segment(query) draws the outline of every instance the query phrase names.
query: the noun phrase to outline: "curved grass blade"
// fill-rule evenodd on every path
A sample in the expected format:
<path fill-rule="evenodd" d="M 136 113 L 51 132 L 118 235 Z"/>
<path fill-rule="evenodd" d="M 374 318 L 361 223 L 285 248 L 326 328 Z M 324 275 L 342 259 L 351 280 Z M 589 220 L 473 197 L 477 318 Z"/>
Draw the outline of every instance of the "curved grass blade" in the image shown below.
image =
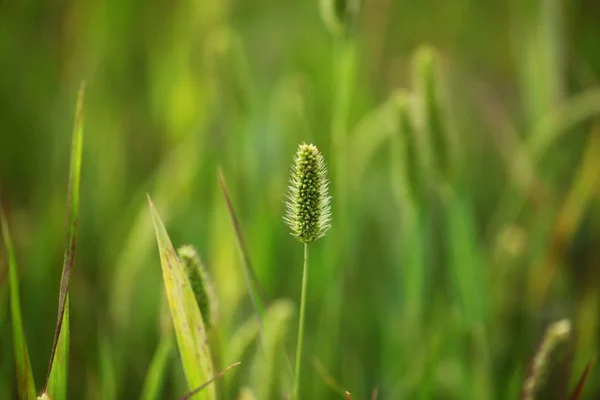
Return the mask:
<path fill-rule="evenodd" d="M 83 138 L 83 106 L 85 87 L 86 83 L 82 82 L 79 89 L 76 107 L 74 128 L 72 134 L 69 181 L 68 186 L 68 213 L 67 236 L 60 287 L 58 311 L 57 319 L 44 392 L 48 392 L 53 400 L 62 400 L 66 399 L 68 348 L 69 332 L 68 319 L 65 325 L 65 311 L 68 306 L 68 294 L 70 273 L 74 262 L 76 243 L 76 234 L 79 217 L 79 199 Z M 60 359 L 55 371 L 53 370 L 55 358 Z M 61 333 L 64 324 L 66 333 Z M 61 354 L 56 355 L 57 349 Z"/>
<path fill-rule="evenodd" d="M 207 342 L 207 332 L 194 294 L 185 272 L 176 254 L 165 227 L 158 214 L 149 196 L 148 202 L 155 230 L 161 261 L 161 265 L 166 292 L 181 359 L 188 386 L 192 388 L 197 387 L 208 381 L 213 374 L 213 368 L 210 351 Z M 211 400 L 216 399 L 216 389 L 212 386 L 200 394 L 198 399 Z"/>
<path fill-rule="evenodd" d="M 199 393 L 205 388 L 209 385 L 216 380 L 220 378 L 233 368 L 241 364 L 241 362 L 236 362 L 225 369 L 197 388 L 185 395 L 180 398 L 179 400 L 187 400 L 191 398 L 193 396 Z"/>
<path fill-rule="evenodd" d="M 140 399 L 143 400 L 157 400 L 161 398 L 160 396 L 167 365 L 169 360 L 170 360 L 173 348 L 173 340 L 171 335 L 167 334 L 162 336 L 162 337 L 151 362 Z"/>
<path fill-rule="evenodd" d="M 16 367 L 18 395 L 20 400 L 31 400 L 36 399 L 35 386 L 27 344 L 23 329 L 19 294 L 17 264 L 6 216 L 1 197 L 0 198 L 0 224 L 2 227 L 3 240 L 7 255 L 10 292 L 10 305 L 13 334 L 13 344 Z"/>

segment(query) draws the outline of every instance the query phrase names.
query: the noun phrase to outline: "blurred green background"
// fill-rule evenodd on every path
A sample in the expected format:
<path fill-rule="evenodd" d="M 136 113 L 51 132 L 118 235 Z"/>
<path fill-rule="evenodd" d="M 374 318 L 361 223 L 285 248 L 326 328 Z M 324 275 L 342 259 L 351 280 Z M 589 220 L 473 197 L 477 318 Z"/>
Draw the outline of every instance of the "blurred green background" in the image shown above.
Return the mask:
<path fill-rule="evenodd" d="M 76 92 L 81 81 L 86 80 L 85 128 L 78 249 L 71 282 L 71 347 L 69 393 L 73 399 L 137 398 L 160 335 L 162 283 L 159 258 L 144 194 L 150 192 L 175 244 L 194 244 L 213 275 L 220 303 L 219 352 L 226 359 L 231 337 L 254 312 L 245 287 L 234 234 L 217 181 L 217 166 L 224 171 L 266 302 L 287 298 L 298 305 L 303 247 L 290 236 L 282 220 L 289 168 L 298 142 L 309 141 L 320 147 L 330 168 L 333 226 L 326 237 L 312 245 L 302 389 L 303 399 L 339 399 L 310 361 L 314 357 L 356 399 L 366 399 L 377 386 L 380 399 L 516 399 L 537 342 L 549 322 L 568 317 L 573 322 L 572 375 L 558 365 L 560 381 L 573 383 L 599 347 L 600 289 L 600 47 L 600 4 L 589 0 L 430 1 L 364 0 L 357 21 L 344 39 L 331 33 L 321 19 L 317 0 L 285 2 L 271 0 L 217 1 L 49 1 L 0 1 L 0 180 L 17 249 L 25 330 L 37 382 L 45 375 L 55 323 L 66 220 L 68 158 Z M 0 251 L 0 399 L 14 398 L 16 394 L 8 305 L 5 253 Z M 229 399 L 255 380 L 251 352 L 227 382 Z M 185 392 L 175 351 L 166 376 L 163 398 L 175 398 Z M 600 398 L 599 368 L 592 372 L 583 398 Z M 296 316 L 290 319 L 285 345 L 293 357 Z"/>

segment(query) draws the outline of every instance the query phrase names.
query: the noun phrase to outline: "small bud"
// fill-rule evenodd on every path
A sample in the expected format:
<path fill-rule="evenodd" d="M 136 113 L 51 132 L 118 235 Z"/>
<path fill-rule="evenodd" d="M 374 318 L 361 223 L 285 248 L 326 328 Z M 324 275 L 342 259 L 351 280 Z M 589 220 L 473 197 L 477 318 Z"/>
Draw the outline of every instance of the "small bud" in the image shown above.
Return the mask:
<path fill-rule="evenodd" d="M 320 0 L 320 8 L 321 16 L 325 24 L 332 34 L 341 36 L 348 32 L 357 17 L 360 6 L 360 0 Z"/>
<path fill-rule="evenodd" d="M 309 243 L 322 237 L 330 227 L 331 216 L 330 209 L 330 197 L 328 193 L 328 181 L 326 175 L 326 168 L 324 160 L 317 147 L 311 144 L 301 144 L 298 148 L 291 172 L 286 205 L 286 213 L 284 220 L 296 238 L 304 243 Z"/>
<path fill-rule="evenodd" d="M 194 247 L 190 245 L 186 245 L 179 248 L 177 252 L 180 260 L 183 266 L 193 291 L 203 319 L 206 329 L 209 329 L 216 324 L 218 309 L 218 305 L 217 300 L 212 283 L 207 271 Z"/>

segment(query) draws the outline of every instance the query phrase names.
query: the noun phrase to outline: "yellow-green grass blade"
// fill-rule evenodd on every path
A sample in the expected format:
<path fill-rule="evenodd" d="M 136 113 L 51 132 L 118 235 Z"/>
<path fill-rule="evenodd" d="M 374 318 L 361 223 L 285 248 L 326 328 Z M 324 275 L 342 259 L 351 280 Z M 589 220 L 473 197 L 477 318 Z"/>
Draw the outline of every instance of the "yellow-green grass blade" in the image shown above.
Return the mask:
<path fill-rule="evenodd" d="M 213 375 L 213 368 L 210 351 L 207 342 L 207 332 L 194 294 L 185 272 L 177 256 L 164 225 L 148 195 L 148 200 L 156 235 L 160 256 L 164 283 L 183 368 L 189 388 L 196 388 L 208 381 Z M 197 395 L 195 399 L 212 400 L 216 399 L 216 391 L 213 384 Z"/>
<path fill-rule="evenodd" d="M 68 214 L 67 237 L 65 248 L 63 266 L 60 286 L 58 312 L 54 336 L 46 379 L 45 390 L 53 400 L 66 400 L 69 337 L 68 314 L 67 309 L 69 305 L 68 298 L 70 272 L 74 263 L 76 243 L 76 235 L 79 217 L 79 200 L 83 138 L 83 106 L 85 85 L 82 81 L 79 89 L 75 113 L 75 120 L 71 144 L 70 167 L 68 186 Z"/>
<path fill-rule="evenodd" d="M 155 352 L 148 371 L 140 399 L 143 400 L 157 400 L 161 399 L 161 392 L 167 367 L 172 354 L 174 341 L 171 334 L 167 334 L 162 336 L 158 347 Z"/>
<path fill-rule="evenodd" d="M 20 400 L 32 400 L 36 398 L 34 378 L 32 371 L 28 348 L 23 328 L 19 292 L 17 264 L 6 216 L 1 197 L 0 199 L 0 223 L 2 226 L 2 233 L 8 261 L 8 265 L 11 319 L 13 331 L 13 344 L 16 367 L 18 395 Z"/>

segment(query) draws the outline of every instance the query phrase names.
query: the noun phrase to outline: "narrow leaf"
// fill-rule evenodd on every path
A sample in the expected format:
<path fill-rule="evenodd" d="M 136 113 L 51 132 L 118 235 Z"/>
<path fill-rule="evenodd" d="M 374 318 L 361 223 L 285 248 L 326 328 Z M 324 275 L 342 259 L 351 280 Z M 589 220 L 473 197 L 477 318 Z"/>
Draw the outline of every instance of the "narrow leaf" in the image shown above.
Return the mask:
<path fill-rule="evenodd" d="M 45 386 L 53 400 L 64 400 L 66 395 L 68 350 L 68 321 L 63 335 L 61 332 L 65 314 L 65 309 L 68 305 L 69 276 L 74 262 L 76 243 L 76 233 L 79 217 L 79 199 L 83 136 L 83 107 L 85 84 L 83 81 L 79 89 L 76 107 L 74 127 L 72 135 L 69 178 L 68 187 L 68 212 L 67 239 L 65 247 L 64 258 L 60 287 L 57 319 Z M 56 372 L 52 372 L 55 358 L 59 359 Z M 62 353 L 57 356 L 57 349 Z M 62 335 L 63 343 L 59 344 Z"/>
<path fill-rule="evenodd" d="M 286 360 L 280 349 L 283 348 L 295 309 L 292 303 L 288 300 L 278 300 L 271 305 L 267 311 L 265 321 L 265 338 L 263 352 L 257 354 L 253 377 L 255 383 L 253 386 L 256 390 L 256 396 L 260 399 L 272 399 L 276 394 L 278 398 L 285 398 L 285 396 L 281 396 L 281 391 L 286 391 L 292 388 L 292 381 L 284 381 L 286 376 L 281 374 L 282 365 Z"/>
<path fill-rule="evenodd" d="M 265 313 L 260 289 L 254 268 L 251 261 L 247 244 L 244 238 L 240 223 L 235 212 L 229 193 L 222 170 L 219 167 L 218 172 L 219 182 L 234 230 L 236 237 L 238 249 L 243 269 L 244 276 L 249 296 L 253 304 L 259 319 L 259 323 L 261 326 L 261 332 Z"/>
<path fill-rule="evenodd" d="M 69 311 L 69 296 L 67 295 L 62 326 L 55 355 L 56 361 L 52 369 L 48 383 L 47 391 L 52 400 L 67 400 L 67 394 L 68 363 L 69 347 L 70 330 Z"/>
<path fill-rule="evenodd" d="M 231 365 L 224 370 L 222 371 L 218 374 L 214 376 L 209 380 L 197 388 L 185 395 L 180 398 L 179 400 L 187 400 L 191 398 L 193 396 L 199 393 L 213 382 L 218 379 L 220 378 L 233 368 L 241 364 L 241 362 L 238 362 Z"/>
<path fill-rule="evenodd" d="M 570 398 L 570 400 L 579 400 L 581 397 L 583 392 L 583 388 L 588 377 L 592 367 L 595 362 L 595 358 L 592 358 L 587 364 Z"/>
<path fill-rule="evenodd" d="M 207 342 L 207 336 L 205 326 L 194 294 L 184 269 L 176 254 L 165 227 L 158 214 L 149 196 L 148 200 L 156 235 L 161 261 L 164 283 L 183 368 L 189 388 L 194 388 L 201 385 L 213 376 L 213 369 L 210 352 Z M 211 400 L 216 399 L 216 392 L 213 385 L 199 395 L 198 399 Z"/>
<path fill-rule="evenodd" d="M 144 385 L 141 397 L 141 400 L 157 400 L 161 398 L 161 391 L 167 366 L 173 349 L 173 340 L 172 335 L 162 335 L 159 345 L 154 355 L 150 365 Z"/>
<path fill-rule="evenodd" d="M 10 305 L 13 333 L 13 344 L 16 364 L 17 384 L 19 399 L 26 400 L 31 400 L 36 399 L 35 386 L 27 344 L 23 329 L 19 292 L 16 258 L 13 247 L 4 207 L 0 197 L 0 223 L 2 227 L 3 240 L 7 255 L 10 292 Z"/>

